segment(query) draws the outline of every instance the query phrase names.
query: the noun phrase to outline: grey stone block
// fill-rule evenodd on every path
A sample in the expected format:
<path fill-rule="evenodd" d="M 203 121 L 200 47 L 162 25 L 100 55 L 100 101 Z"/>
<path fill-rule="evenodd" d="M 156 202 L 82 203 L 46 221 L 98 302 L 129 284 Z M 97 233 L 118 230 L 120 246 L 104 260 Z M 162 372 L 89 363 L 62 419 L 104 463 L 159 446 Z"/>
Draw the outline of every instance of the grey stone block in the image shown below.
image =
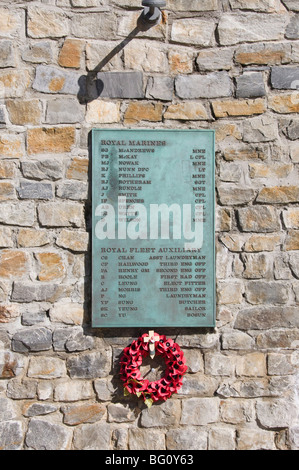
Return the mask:
<path fill-rule="evenodd" d="M 84 351 L 92 348 L 94 343 L 93 337 L 84 335 L 82 327 L 72 327 L 70 328 L 59 328 L 54 331 L 53 336 L 53 346 L 55 351 L 64 351 L 73 352 Z"/>
<path fill-rule="evenodd" d="M 110 444 L 111 438 L 110 439 L 111 431 L 110 424 L 101 421 L 93 424 L 84 424 L 81 426 L 77 426 L 74 432 L 74 438 L 73 445 L 75 450 L 106 450 L 110 448 Z"/>
<path fill-rule="evenodd" d="M 45 309 L 40 311 L 35 311 L 34 307 L 30 306 L 30 308 L 24 312 L 23 311 L 22 318 L 22 325 L 27 326 L 32 326 L 41 323 L 45 322 L 47 318 L 47 312 Z"/>
<path fill-rule="evenodd" d="M 216 72 L 211 74 L 186 76 L 182 75 L 178 76 L 175 81 L 175 87 L 177 96 L 184 99 L 209 98 L 217 98 L 221 97 L 232 96 L 233 90 L 232 81 L 227 72 Z"/>
<path fill-rule="evenodd" d="M 57 410 L 57 406 L 55 405 L 50 404 L 46 403 L 33 403 L 27 408 L 25 412 L 25 416 L 28 417 L 40 416 L 49 414 L 53 413 Z"/>
<path fill-rule="evenodd" d="M 103 39 L 107 40 L 108 38 L 111 40 L 115 38 L 116 29 L 117 21 L 115 21 L 115 17 L 113 16 L 112 11 L 106 14 L 102 12 L 93 12 L 92 14 L 88 13 L 78 13 L 72 17 L 71 28 L 72 36 L 85 39 L 87 38 L 94 39 Z M 108 8 L 104 6 L 104 10 Z"/>
<path fill-rule="evenodd" d="M 293 90 L 299 89 L 299 67 L 273 67 L 271 71 L 271 84 L 273 88 L 280 89 L 295 89 Z"/>
<path fill-rule="evenodd" d="M 67 181 L 69 182 L 64 182 L 57 185 L 56 194 L 58 197 L 66 199 L 75 200 L 83 200 L 87 199 L 88 193 L 88 184 L 84 182 L 78 181 Z"/>
<path fill-rule="evenodd" d="M 298 39 L 299 37 L 299 15 L 297 15 L 293 17 L 290 22 L 287 26 L 285 35 L 287 39 Z"/>
<path fill-rule="evenodd" d="M 12 41 L 8 40 L 1 40 L 0 43 L 0 66 L 1 68 L 10 67 L 15 67 L 16 63 L 15 62 L 15 55 Z"/>
<path fill-rule="evenodd" d="M 111 350 L 102 350 L 99 352 L 85 353 L 84 355 L 73 357 L 67 360 L 67 367 L 71 378 L 74 379 L 78 378 L 81 379 L 90 379 L 107 376 L 109 374 L 111 367 Z"/>
<path fill-rule="evenodd" d="M 39 351 L 43 351 L 48 350 L 52 348 L 52 333 L 49 329 L 45 328 L 31 328 L 18 331 L 13 337 L 12 342 L 12 349 L 17 352 Z"/>
<path fill-rule="evenodd" d="M 81 88 L 82 80 L 80 80 L 81 74 L 77 72 L 73 71 L 66 70 L 59 68 L 51 66 L 39 65 L 36 69 L 36 75 L 32 87 L 35 90 L 44 93 L 54 93 L 71 94 L 75 95 L 79 93 Z"/>
<path fill-rule="evenodd" d="M 281 128 L 282 132 L 291 140 L 295 140 L 299 139 L 299 120 L 297 119 L 292 120 L 288 122 L 284 125 Z"/>
<path fill-rule="evenodd" d="M 84 119 L 85 111 L 83 107 L 76 99 L 70 98 L 61 98 L 49 101 L 48 102 L 46 114 L 46 123 L 51 124 L 69 124 L 78 122 L 82 122 Z"/>
<path fill-rule="evenodd" d="M 27 47 L 22 54 L 22 59 L 27 62 L 38 63 L 44 63 L 51 62 L 53 59 L 53 52 L 51 42 L 47 41 L 41 41 L 43 42 L 38 42 Z"/>
<path fill-rule="evenodd" d="M 28 448 L 38 450 L 65 450 L 70 448 L 70 444 L 72 436 L 72 431 L 62 425 L 53 423 L 43 420 L 36 418 L 31 419 L 26 437 L 26 443 Z"/>
<path fill-rule="evenodd" d="M 49 183 L 26 182 L 22 182 L 21 181 L 20 186 L 17 190 L 20 198 L 23 199 L 53 199 L 53 192 L 52 185 Z"/>
<path fill-rule="evenodd" d="M 298 0 L 282 0 L 283 4 L 290 10 L 294 11 L 298 11 L 299 13 L 299 5 Z"/>
<path fill-rule="evenodd" d="M 118 98 L 144 98 L 143 85 L 143 73 L 138 71 L 139 72 L 99 72 L 97 75 L 97 88 L 98 92 L 101 97 Z"/>
<path fill-rule="evenodd" d="M 64 288 L 57 284 L 36 284 L 19 282 L 15 282 L 13 287 L 12 300 L 16 302 L 28 303 L 36 301 L 39 302 L 50 301 L 54 298 L 59 297 L 59 291 L 63 295 Z"/>
<path fill-rule="evenodd" d="M 23 442 L 24 437 L 23 424 L 19 421 L 5 421 L 0 424 L 0 450 L 21 450 Z"/>
<path fill-rule="evenodd" d="M 242 330 L 249 330 L 253 329 L 258 330 L 276 328 L 298 327 L 298 316 L 296 312 L 296 307 L 288 306 L 283 306 L 267 307 L 263 306 L 256 308 L 247 308 L 242 310 L 238 313 L 234 328 Z M 260 286 L 265 289 L 266 294 L 269 291 L 269 287 L 258 281 L 253 281 L 253 289 Z M 278 289 L 272 284 L 272 290 L 271 297 L 278 294 L 274 292 Z M 278 284 L 278 285 L 281 291 L 284 287 Z M 271 288 L 271 282 L 270 284 L 270 290 Z"/>
<path fill-rule="evenodd" d="M 7 397 L 15 400 L 36 399 L 37 381 L 31 381 L 25 380 L 27 381 L 11 381 L 8 383 L 7 392 Z"/>
<path fill-rule="evenodd" d="M 275 120 L 274 120 L 269 116 L 256 116 L 258 117 L 251 118 L 246 120 L 243 125 L 243 142 L 268 142 L 273 141 L 277 138 L 278 134 L 277 124 Z"/>
<path fill-rule="evenodd" d="M 14 420 L 17 416 L 17 414 L 14 403 L 10 400 L 6 398 L 2 397 L 0 397 L 0 422 L 5 421 Z"/>
<path fill-rule="evenodd" d="M 171 101 L 173 96 L 174 82 L 173 78 L 169 77 L 149 77 L 146 90 L 146 97 L 150 99 L 156 99 L 164 101 Z"/>
<path fill-rule="evenodd" d="M 38 180 L 48 179 L 52 180 L 56 180 L 62 178 L 64 169 L 63 163 L 53 160 L 43 160 L 41 161 L 25 161 L 21 163 L 21 167 L 23 174 L 26 178 L 32 178 Z"/>
<path fill-rule="evenodd" d="M 253 72 L 255 73 L 245 74 L 241 76 L 236 78 L 237 87 L 236 94 L 237 98 L 253 98 L 265 96 L 266 92 L 263 78 L 263 74 L 260 72 Z"/>

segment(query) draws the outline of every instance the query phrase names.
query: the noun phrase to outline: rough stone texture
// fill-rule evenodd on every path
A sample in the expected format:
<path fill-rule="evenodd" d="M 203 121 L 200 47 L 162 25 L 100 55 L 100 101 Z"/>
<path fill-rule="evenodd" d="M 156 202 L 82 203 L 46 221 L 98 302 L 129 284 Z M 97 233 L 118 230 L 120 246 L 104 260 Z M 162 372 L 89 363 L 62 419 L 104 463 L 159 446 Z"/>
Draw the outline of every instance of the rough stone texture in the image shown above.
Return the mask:
<path fill-rule="evenodd" d="M 53 160 L 46 160 L 48 159 L 40 161 L 25 161 L 21 163 L 21 167 L 24 177 L 31 179 L 42 180 L 57 180 L 63 177 L 63 170 L 64 170 L 62 162 L 57 161 Z"/>
<path fill-rule="evenodd" d="M 280 226 L 278 214 L 274 208 L 270 206 L 261 206 L 259 207 L 250 207 L 238 210 L 238 216 L 241 227 L 243 231 L 248 232 L 274 232 L 280 230 Z"/>
<path fill-rule="evenodd" d="M 81 40 L 66 39 L 60 52 L 58 60 L 59 65 L 63 67 L 74 68 L 79 69 L 81 64 L 81 58 L 84 44 Z"/>
<path fill-rule="evenodd" d="M 273 13 L 274 12 L 285 11 L 279 0 L 246 0 L 230 0 L 229 2 L 232 9 L 251 10 Z"/>
<path fill-rule="evenodd" d="M 291 20 L 286 29 L 286 38 L 291 39 L 298 39 L 299 37 L 299 19 L 298 15 L 291 17 Z"/>
<path fill-rule="evenodd" d="M 87 108 L 86 121 L 91 124 L 107 124 L 116 122 L 120 121 L 120 103 L 118 103 L 107 101 L 92 101 L 94 102 L 88 103 Z"/>
<path fill-rule="evenodd" d="M 71 25 L 71 31 L 74 36 L 80 38 L 105 39 L 114 39 L 115 32 L 116 28 L 116 22 L 114 18 L 111 14 L 99 13 L 95 12 L 91 15 L 87 13 L 83 13 L 77 14 L 73 17 Z"/>
<path fill-rule="evenodd" d="M 15 58 L 15 54 L 12 41 L 6 40 L 1 40 L 0 43 L 0 64 L 1 68 L 11 67 L 15 67 L 16 63 Z"/>
<path fill-rule="evenodd" d="M 28 7 L 28 21 L 27 25 L 28 31 L 28 35 L 33 38 L 60 37 L 66 36 L 68 33 L 68 19 L 66 14 L 62 10 L 54 8 L 49 8 L 36 5 Z"/>
<path fill-rule="evenodd" d="M 183 401 L 182 410 L 181 424 L 204 425 L 217 422 L 219 418 L 219 404 L 217 398 L 188 398 Z"/>
<path fill-rule="evenodd" d="M 214 50 L 212 49 L 200 51 L 197 57 L 196 62 L 198 67 L 200 71 L 217 70 L 230 70 L 234 54 L 234 50 L 229 48 L 225 49 L 226 48 L 217 50 L 219 49 Z"/>
<path fill-rule="evenodd" d="M 6 105 L 8 110 L 10 120 L 13 124 L 20 125 L 39 125 L 41 118 L 41 109 L 39 100 L 35 99 L 29 100 L 10 100 L 12 99 L 6 101 Z"/>
<path fill-rule="evenodd" d="M 25 62 L 29 62 L 37 64 L 42 63 L 51 63 L 53 59 L 54 52 L 53 51 L 53 47 L 51 41 L 44 40 L 46 41 L 38 41 L 33 44 L 29 44 L 24 50 L 22 54 L 22 58 Z"/>
<path fill-rule="evenodd" d="M 269 142 L 274 140 L 278 137 L 277 132 L 277 127 L 271 116 L 258 116 L 250 119 L 245 122 L 243 126 L 244 131 L 243 138 L 244 142 L 256 142 L 254 143 L 263 142 Z"/>
<path fill-rule="evenodd" d="M 92 424 L 85 424 L 75 430 L 74 435 L 74 439 L 73 444 L 75 449 L 80 450 L 105 450 L 110 449 L 110 435 L 111 433 L 109 424 L 105 423 L 96 423 Z"/>
<path fill-rule="evenodd" d="M 171 430 L 167 433 L 166 438 L 167 450 L 207 450 L 207 434 L 204 432 L 198 432 L 198 428 L 194 427 L 195 428 L 188 427 L 188 429 L 174 430 Z"/>
<path fill-rule="evenodd" d="M 260 192 L 256 200 L 257 202 L 264 203 L 280 204 L 283 203 L 291 203 L 298 202 L 299 198 L 299 188 L 296 186 L 279 186 L 277 187 L 263 188 Z"/>
<path fill-rule="evenodd" d="M 201 103 L 193 102 L 185 102 L 177 104 L 171 105 L 166 109 L 168 110 L 164 114 L 164 119 L 177 120 L 205 120 L 209 118 L 209 115 L 205 107 Z"/>
<path fill-rule="evenodd" d="M 266 102 L 262 99 L 258 99 L 254 100 L 230 101 L 213 101 L 212 105 L 214 113 L 217 118 L 223 117 L 238 116 L 250 116 L 256 114 L 263 114 L 266 110 Z"/>
<path fill-rule="evenodd" d="M 48 235 L 45 231 L 41 231 L 33 229 L 20 228 L 18 234 L 18 245 L 21 247 L 37 247 L 46 245 L 49 243 L 49 239 Z"/>
<path fill-rule="evenodd" d="M 27 226 L 31 226 L 34 224 L 35 216 L 35 211 L 34 207 L 31 202 L 20 202 L 17 204 L 9 202 L 2 202 L 1 205 L 0 222 L 6 225 Z"/>
<path fill-rule="evenodd" d="M 56 424 L 37 418 L 33 418 L 30 422 L 27 434 L 26 435 L 26 443 L 29 449 L 38 450 L 69 450 L 71 445 L 72 431 L 65 427 L 61 425 Z"/>
<path fill-rule="evenodd" d="M 51 66 L 39 65 L 36 69 L 35 79 L 33 83 L 33 89 L 40 92 L 45 93 L 55 93 L 70 94 L 75 95 L 79 92 L 80 88 L 79 80 L 81 75 L 79 73 Z"/>
<path fill-rule="evenodd" d="M 214 39 L 215 23 L 207 19 L 186 19 L 182 20 L 178 20 L 173 23 L 171 34 L 171 39 L 176 42 L 191 44 L 199 46 L 204 46 L 208 47 L 214 44 Z"/>
<path fill-rule="evenodd" d="M 12 158 L 14 159 L 22 157 L 24 152 L 23 149 L 23 141 L 21 137 L 22 136 L 11 134 L 2 134 L 0 137 L 0 157 L 7 159 L 8 158 Z"/>
<path fill-rule="evenodd" d="M 71 381 L 67 381 L 59 382 L 56 386 L 54 392 L 54 401 L 64 402 L 73 402 L 90 399 L 94 396 L 92 385 L 91 383 L 78 380 L 73 380 Z"/>
<path fill-rule="evenodd" d="M 134 124 L 140 121 L 145 121 L 154 122 L 162 120 L 162 112 L 163 108 L 161 103 L 157 103 L 146 102 L 148 103 L 131 102 L 125 114 L 125 122 L 128 124 Z"/>
<path fill-rule="evenodd" d="M 70 152 L 75 140 L 75 129 L 72 127 L 68 127 L 58 128 L 55 127 L 51 128 L 36 128 L 28 130 L 28 137 L 27 146 L 29 154 L 37 154 L 60 153 Z"/>
<path fill-rule="evenodd" d="M 17 189 L 20 199 L 53 199 L 53 189 L 51 184 L 47 183 L 43 183 L 27 182 L 24 181 L 20 183 L 20 187 Z"/>
<path fill-rule="evenodd" d="M 216 72 L 205 75 L 199 75 L 185 76 L 181 75 L 176 78 L 175 83 L 176 92 L 179 97 L 184 99 L 205 98 L 212 98 L 223 97 L 232 95 L 232 84 L 229 75 L 225 72 Z"/>
<path fill-rule="evenodd" d="M 32 329 L 27 329 L 21 330 L 15 334 L 12 340 L 12 349 L 17 352 L 38 351 L 43 351 L 48 350 L 52 348 L 52 334 L 50 330 L 46 328 L 36 328 Z"/>
<path fill-rule="evenodd" d="M 187 11 L 197 12 L 202 11 L 208 11 L 217 10 L 218 7 L 217 0 L 200 0 L 202 1 L 194 0 L 190 0 L 189 5 L 185 4 L 184 0 L 169 0 L 169 7 L 171 10 L 178 11 L 182 12 Z"/>
<path fill-rule="evenodd" d="M 299 108 L 299 45 L 298 0 L 168 0 L 161 24 L 136 34 L 136 23 L 141 11 L 141 0 L 64 0 L 16 1 L 2 0 L 0 10 L 0 417 L 0 450 L 162 450 L 299 450 L 298 392 L 299 218 L 298 170 Z M 91 270 L 90 131 L 92 127 L 115 128 L 215 129 L 216 147 L 216 279 L 217 283 L 216 328 L 204 330 L 181 328 L 164 332 L 179 343 L 185 354 L 188 369 L 178 394 L 147 409 L 140 399 L 125 396 L 118 376 L 120 351 L 141 333 L 135 329 L 109 330 L 91 328 Z"/>
<path fill-rule="evenodd" d="M 0 448 L 3 450 L 8 450 L 13 451 L 22 449 L 24 437 L 24 433 L 23 426 L 21 421 L 4 421 L 0 423 Z"/>
<path fill-rule="evenodd" d="M 164 101 L 171 101 L 173 97 L 174 82 L 171 77 L 149 77 L 146 90 L 146 97 L 150 99 L 158 99 Z"/>
<path fill-rule="evenodd" d="M 83 321 L 84 311 L 83 307 L 79 304 L 75 303 L 64 303 L 56 303 L 54 307 L 50 309 L 50 315 L 51 321 L 55 322 L 59 322 L 71 325 L 81 325 Z"/>
<path fill-rule="evenodd" d="M 275 40 L 283 40 L 285 29 L 288 21 L 288 15 L 276 14 L 271 15 L 251 13 L 234 14 L 224 13 L 221 18 L 218 27 L 218 31 L 221 45 L 227 45 L 236 44 L 244 42 L 253 42 Z"/>
<path fill-rule="evenodd" d="M 144 97 L 143 86 L 143 74 L 140 72 L 101 72 L 97 74 L 97 86 L 98 92 L 100 97 L 119 98 L 136 98 L 136 99 Z"/>
<path fill-rule="evenodd" d="M 72 98 L 61 98 L 57 99 L 48 101 L 46 113 L 46 122 L 49 124 L 70 124 L 80 122 L 84 119 L 84 112 L 83 107 L 79 104 L 77 100 Z"/>
<path fill-rule="evenodd" d="M 8 98 L 12 98 L 23 97 L 26 90 L 29 86 L 31 82 L 30 74 L 26 69 L 18 71 L 13 69 L 5 69 L 0 71 L 0 95 L 1 99 Z"/>
<path fill-rule="evenodd" d="M 244 45 L 240 45 L 237 50 L 235 56 L 235 60 L 239 63 L 243 65 L 272 65 L 288 63 L 291 59 L 291 52 L 290 45 L 284 45 L 277 43 L 255 43 L 257 44 Z"/>
<path fill-rule="evenodd" d="M 91 404 L 75 405 L 67 406 L 63 407 L 62 410 L 64 417 L 64 423 L 70 426 L 76 426 L 83 423 L 94 423 L 102 419 L 105 413 L 105 408 L 102 404 L 96 403 Z"/>
<path fill-rule="evenodd" d="M 71 378 L 88 378 L 90 379 L 100 377 L 105 377 L 110 371 L 110 366 L 111 352 L 103 350 L 102 352 L 98 353 L 87 353 L 79 357 L 75 357 L 71 358 L 67 361 L 67 367 Z"/>
<path fill-rule="evenodd" d="M 262 425 L 266 428 L 289 427 L 295 419 L 293 412 L 293 407 L 292 403 L 282 400 L 278 400 L 272 401 L 266 400 L 257 404 L 257 416 Z"/>
<path fill-rule="evenodd" d="M 283 0 L 284 5 L 290 10 L 295 11 L 299 11 L 299 6 L 296 0 Z"/>
<path fill-rule="evenodd" d="M 42 226 L 65 227 L 63 226 L 77 227 L 81 227 L 83 224 L 83 207 L 77 204 L 70 202 L 62 202 L 58 205 L 54 203 L 47 203 L 43 204 L 38 207 L 38 213 L 40 222 Z"/>
<path fill-rule="evenodd" d="M 248 73 L 241 76 L 236 79 L 237 85 L 236 96 L 239 98 L 254 98 L 264 96 L 266 95 L 265 85 L 264 83 L 263 74 L 260 72 L 256 72 L 252 73 Z"/>
<path fill-rule="evenodd" d="M 238 445 L 237 450 L 274 450 L 276 449 L 274 441 L 275 437 L 274 433 L 271 433 L 258 428 L 254 429 L 240 429 L 237 439 Z"/>
<path fill-rule="evenodd" d="M 270 97 L 269 103 L 269 107 L 275 111 L 276 112 L 281 114 L 290 113 L 298 113 L 299 109 L 299 93 L 295 91 L 291 94 L 279 95 L 274 95 Z"/>
<path fill-rule="evenodd" d="M 158 406 L 154 406 L 149 409 L 143 410 L 141 414 L 141 419 L 140 423 L 142 427 L 149 428 L 159 426 L 167 426 L 172 425 L 177 426 L 179 420 L 180 414 L 180 405 L 179 401 L 170 401 Z"/>
<path fill-rule="evenodd" d="M 26 272 L 27 256 L 24 252 L 17 250 L 12 250 L 8 249 L 6 250 L 2 250 L 0 257 L 0 278 L 10 278 L 14 276 L 18 278 L 23 276 Z"/>
<path fill-rule="evenodd" d="M 273 67 L 271 73 L 271 84 L 273 88 L 278 89 L 295 89 L 295 90 L 299 88 L 299 67 L 293 67 L 295 68 L 287 67 Z"/>
<path fill-rule="evenodd" d="M 31 357 L 27 375 L 30 377 L 42 379 L 50 379 L 57 378 L 66 377 L 66 368 L 65 363 L 62 359 L 47 357 Z"/>
<path fill-rule="evenodd" d="M 94 342 L 92 337 L 84 336 L 82 328 L 77 328 L 73 327 L 71 328 L 57 328 L 53 335 L 53 346 L 55 351 L 60 351 L 75 352 L 88 350 L 93 348 Z"/>
<path fill-rule="evenodd" d="M 296 327 L 297 323 L 296 318 L 296 307 L 279 307 L 259 307 L 258 308 L 241 310 L 237 317 L 235 327 L 242 330 L 253 329 L 267 329 L 275 327 L 283 327 L 287 328 L 292 326 Z M 256 288 L 256 292 L 253 300 L 259 299 L 259 294 L 266 297 L 267 293 L 263 285 L 259 286 L 260 290 L 254 284 L 252 289 Z M 280 296 L 276 292 L 271 294 L 280 300 Z M 276 289 L 276 283 L 272 286 Z M 252 302 L 256 304 L 260 302 Z"/>
<path fill-rule="evenodd" d="M 129 439 L 128 437 L 129 445 L 129 450 L 165 450 L 165 439 L 164 434 L 157 430 L 153 429 L 137 429 L 131 428 L 129 432 Z"/>

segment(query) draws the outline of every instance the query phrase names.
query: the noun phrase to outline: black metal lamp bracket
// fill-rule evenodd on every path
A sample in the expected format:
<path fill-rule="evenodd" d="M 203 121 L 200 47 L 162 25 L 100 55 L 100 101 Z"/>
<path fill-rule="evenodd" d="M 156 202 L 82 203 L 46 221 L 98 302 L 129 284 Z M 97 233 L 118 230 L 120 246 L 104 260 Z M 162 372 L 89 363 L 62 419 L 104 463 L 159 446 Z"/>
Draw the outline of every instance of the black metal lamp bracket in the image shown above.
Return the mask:
<path fill-rule="evenodd" d="M 143 0 L 141 5 L 145 7 L 141 15 L 140 19 L 143 24 L 149 26 L 153 26 L 157 24 L 161 21 L 162 14 L 160 8 L 165 7 L 166 5 L 166 1 L 160 0 Z"/>

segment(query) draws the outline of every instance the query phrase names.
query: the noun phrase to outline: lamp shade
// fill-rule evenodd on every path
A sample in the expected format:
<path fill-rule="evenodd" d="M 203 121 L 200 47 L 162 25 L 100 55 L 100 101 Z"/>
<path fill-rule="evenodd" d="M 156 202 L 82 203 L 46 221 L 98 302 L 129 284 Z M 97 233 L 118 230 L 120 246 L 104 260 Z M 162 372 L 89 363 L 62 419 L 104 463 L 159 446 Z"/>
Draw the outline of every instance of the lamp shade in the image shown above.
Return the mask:
<path fill-rule="evenodd" d="M 161 8 L 166 6 L 166 1 L 164 0 L 143 0 L 142 2 L 142 6 L 149 7 L 156 7 Z"/>

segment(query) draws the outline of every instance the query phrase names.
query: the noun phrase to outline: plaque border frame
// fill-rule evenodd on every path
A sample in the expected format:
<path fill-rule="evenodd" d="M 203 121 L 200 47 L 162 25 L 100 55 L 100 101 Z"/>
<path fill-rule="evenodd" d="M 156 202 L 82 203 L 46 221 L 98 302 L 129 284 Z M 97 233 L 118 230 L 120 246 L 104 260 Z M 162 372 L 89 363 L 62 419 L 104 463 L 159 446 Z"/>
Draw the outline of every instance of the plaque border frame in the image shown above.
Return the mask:
<path fill-rule="evenodd" d="M 93 128 L 91 131 L 91 149 L 92 153 L 91 158 L 91 205 L 92 209 L 91 220 L 91 238 L 90 242 L 91 250 L 91 328 L 95 329 L 110 328 L 130 328 L 147 329 L 152 327 L 156 328 L 185 328 L 192 329 L 215 328 L 216 324 L 216 233 L 215 229 L 216 209 L 216 197 L 215 174 L 216 167 L 215 162 L 215 129 L 164 129 L 160 128 L 156 129 L 148 128 Z M 212 134 L 212 154 L 214 157 L 212 164 L 212 181 L 214 189 L 211 205 L 213 208 L 212 222 L 213 230 L 213 254 L 212 252 L 213 264 L 212 278 L 213 284 L 213 295 L 212 304 L 213 312 L 209 317 L 212 321 L 205 325 L 154 325 L 150 322 L 145 325 L 133 325 L 135 324 L 118 325 L 114 323 L 102 325 L 97 324 L 93 315 L 94 309 L 93 283 L 94 261 L 93 257 L 94 249 L 94 211 L 95 207 L 94 200 L 94 186 L 93 173 L 95 154 L 95 146 L 96 142 L 95 135 L 101 132 L 117 132 L 119 131 L 146 132 L 151 131 L 156 133 L 161 132 L 166 132 L 173 133 L 178 132 L 195 133 L 199 132 Z"/>

